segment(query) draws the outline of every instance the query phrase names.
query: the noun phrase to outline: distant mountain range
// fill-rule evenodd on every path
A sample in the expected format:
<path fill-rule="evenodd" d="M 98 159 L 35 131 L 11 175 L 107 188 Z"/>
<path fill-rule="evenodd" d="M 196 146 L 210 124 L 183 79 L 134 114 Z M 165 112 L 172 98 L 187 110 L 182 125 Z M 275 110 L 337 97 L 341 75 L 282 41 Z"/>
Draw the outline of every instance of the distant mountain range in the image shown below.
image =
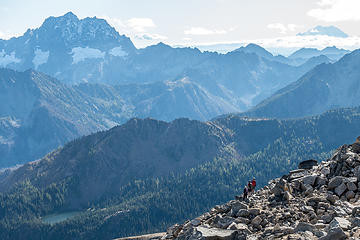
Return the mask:
<path fill-rule="evenodd" d="M 351 52 L 348 50 L 343 49 L 339 49 L 334 46 L 332 47 L 327 47 L 321 50 L 320 50 L 313 48 L 303 48 L 298 50 L 289 56 L 289 59 L 307 59 L 323 55 L 327 57 L 332 60 L 336 61 L 343 57 L 346 54 Z"/>
<path fill-rule="evenodd" d="M 333 37 L 346 38 L 350 36 L 338 28 L 334 26 L 317 26 L 305 32 L 296 34 L 299 36 L 310 36 L 323 35 Z"/>
<path fill-rule="evenodd" d="M 360 61 L 360 51 L 357 50 L 345 56 L 337 62 L 332 64 L 322 64 L 316 67 L 303 76 L 299 80 L 280 90 L 271 97 L 265 100 L 247 112 L 242 114 L 243 115 L 260 117 L 293 118 L 318 114 L 328 110 L 340 107 L 348 107 L 359 106 L 360 90 L 360 72 L 357 66 Z"/>
<path fill-rule="evenodd" d="M 302 48 L 296 51 L 288 57 L 283 57 L 285 56 L 279 55 L 275 56 L 260 46 L 254 44 L 250 44 L 245 47 L 241 47 L 233 51 L 236 52 L 254 53 L 263 58 L 273 61 L 280 62 L 289 65 L 296 66 L 302 65 L 308 62 L 308 64 L 315 59 L 320 59 L 316 57 L 322 57 L 324 62 L 336 61 L 343 57 L 345 54 L 350 53 L 350 51 L 336 48 L 335 46 L 331 47 L 327 47 L 321 50 L 314 48 Z"/>
<path fill-rule="evenodd" d="M 136 49 L 129 38 L 119 34 L 105 20 L 94 18 L 87 18 L 80 20 L 70 12 L 63 16 L 47 18 L 39 29 L 28 30 L 23 36 L 6 40 L 0 40 L 0 66 L 8 68 L 0 70 L 0 78 L 3 92 L 0 97 L 4 104 L 0 108 L 0 150 L 2 157 L 0 167 L 9 166 L 34 160 L 72 139 L 120 124 L 133 117 L 150 117 L 167 121 L 182 117 L 201 120 L 207 120 L 222 114 L 245 111 L 270 96 L 277 91 L 300 78 L 304 74 L 319 64 L 332 62 L 329 58 L 318 54 L 289 58 L 273 55 L 259 46 L 252 44 L 227 54 L 204 52 L 190 48 L 173 48 L 162 43 L 142 49 Z M 335 53 L 341 50 L 333 49 Z"/>

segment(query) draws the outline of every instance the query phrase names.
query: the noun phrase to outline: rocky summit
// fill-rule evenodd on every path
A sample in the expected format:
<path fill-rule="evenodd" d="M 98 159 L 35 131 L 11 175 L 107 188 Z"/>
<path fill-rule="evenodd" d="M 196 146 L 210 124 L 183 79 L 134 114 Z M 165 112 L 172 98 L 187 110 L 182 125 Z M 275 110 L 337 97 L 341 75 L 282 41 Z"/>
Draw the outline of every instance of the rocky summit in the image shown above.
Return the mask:
<path fill-rule="evenodd" d="M 360 239 L 360 137 L 353 145 L 344 145 L 338 149 L 331 158 L 316 165 L 312 160 L 298 166 L 304 167 L 293 171 L 277 179 L 271 180 L 266 186 L 252 194 L 247 200 L 238 199 L 232 200 L 225 204 L 216 206 L 202 215 L 181 225 L 176 224 L 168 229 L 166 235 L 160 239 L 221 239 L 225 240 L 246 239 L 319 239 L 323 240 L 354 239 Z"/>

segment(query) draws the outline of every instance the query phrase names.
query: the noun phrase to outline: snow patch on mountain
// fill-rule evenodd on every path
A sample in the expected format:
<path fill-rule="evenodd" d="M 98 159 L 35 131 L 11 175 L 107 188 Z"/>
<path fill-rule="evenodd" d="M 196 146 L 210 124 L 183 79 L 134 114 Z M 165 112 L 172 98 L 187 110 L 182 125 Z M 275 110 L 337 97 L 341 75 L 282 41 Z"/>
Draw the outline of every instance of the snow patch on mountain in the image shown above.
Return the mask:
<path fill-rule="evenodd" d="M 43 51 L 40 49 L 36 49 L 34 52 L 35 55 L 32 61 L 35 67 L 36 70 L 40 65 L 41 65 L 45 63 L 47 63 L 49 55 L 49 51 Z"/>
<path fill-rule="evenodd" d="M 109 51 L 109 54 L 115 56 L 120 57 L 124 57 L 128 55 L 128 53 L 127 53 L 123 50 L 121 46 L 117 47 L 115 47 Z"/>
<path fill-rule="evenodd" d="M 6 67 L 8 64 L 13 63 L 19 63 L 21 60 L 17 58 L 16 58 L 14 50 L 11 54 L 6 54 L 6 53 L 3 48 L 2 51 L 0 53 L 0 66 L 2 67 Z"/>
<path fill-rule="evenodd" d="M 73 58 L 73 64 L 75 64 L 85 60 L 85 59 L 104 58 L 105 54 L 105 52 L 103 52 L 98 49 L 96 49 L 88 47 L 85 48 L 81 47 L 76 47 L 74 48 L 73 48 L 71 53 Z"/>

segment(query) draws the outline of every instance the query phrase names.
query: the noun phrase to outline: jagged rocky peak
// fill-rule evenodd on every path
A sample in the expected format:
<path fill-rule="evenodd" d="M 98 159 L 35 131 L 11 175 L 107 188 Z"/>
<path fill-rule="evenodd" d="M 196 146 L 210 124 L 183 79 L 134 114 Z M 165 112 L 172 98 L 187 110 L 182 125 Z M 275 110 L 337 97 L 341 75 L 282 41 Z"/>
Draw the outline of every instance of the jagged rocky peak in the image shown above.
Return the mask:
<path fill-rule="evenodd" d="M 342 239 L 360 239 L 360 136 L 354 144 L 344 145 L 338 149 L 330 159 L 319 163 L 314 160 L 308 160 L 300 164 L 299 169 L 292 171 L 280 178 L 272 180 L 264 187 L 255 192 L 246 200 L 239 198 L 222 205 L 216 206 L 202 215 L 181 225 L 176 224 L 168 229 L 166 235 L 160 239 L 222 239 L 226 240 L 235 239 L 317 239 L 325 240 Z"/>
<path fill-rule="evenodd" d="M 50 17 L 46 19 L 40 28 L 40 32 L 48 33 L 52 31 L 57 31 L 61 32 L 62 37 L 68 39 L 69 41 L 73 41 L 79 38 L 94 39 L 107 37 L 118 38 L 119 36 L 115 29 L 108 24 L 106 20 L 97 18 L 95 17 L 91 18 L 79 19 L 76 15 L 71 12 L 67 12 L 65 15 L 57 17 Z"/>

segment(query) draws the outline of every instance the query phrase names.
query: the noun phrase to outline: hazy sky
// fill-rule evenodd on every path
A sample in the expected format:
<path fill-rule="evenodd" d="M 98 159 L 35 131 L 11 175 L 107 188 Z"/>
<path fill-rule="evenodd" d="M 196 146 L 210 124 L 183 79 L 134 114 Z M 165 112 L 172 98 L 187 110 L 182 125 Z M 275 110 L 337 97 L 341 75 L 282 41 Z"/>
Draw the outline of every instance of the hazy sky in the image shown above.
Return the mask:
<path fill-rule="evenodd" d="M 230 42 L 257 41 L 268 42 L 291 41 L 299 41 L 293 39 L 296 33 L 305 31 L 318 25 L 335 25 L 353 37 L 345 45 L 359 44 L 360 28 L 360 0 L 104 0 L 100 1 L 84 0 L 0 0 L 0 38 L 8 38 L 15 35 L 21 35 L 29 28 L 38 28 L 46 17 L 53 16 L 59 16 L 71 11 L 80 18 L 96 16 L 104 18 L 122 34 L 128 35 L 136 45 L 141 47 L 159 41 L 174 45 L 179 44 L 183 45 Z"/>

